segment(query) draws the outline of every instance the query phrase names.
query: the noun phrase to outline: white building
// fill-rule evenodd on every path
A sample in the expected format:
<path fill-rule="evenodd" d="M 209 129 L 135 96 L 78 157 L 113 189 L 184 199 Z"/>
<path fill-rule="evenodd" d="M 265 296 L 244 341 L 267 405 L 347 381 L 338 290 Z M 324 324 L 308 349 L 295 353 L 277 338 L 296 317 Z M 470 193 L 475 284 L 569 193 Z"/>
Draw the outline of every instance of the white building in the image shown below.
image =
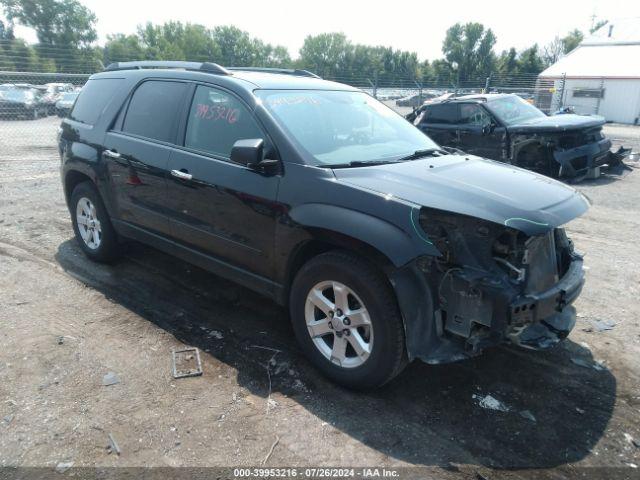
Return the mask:
<path fill-rule="evenodd" d="M 540 74 L 540 82 L 554 81 L 555 91 L 551 105 L 574 106 L 576 113 L 603 115 L 607 121 L 631 124 L 640 124 L 640 18 L 609 22 L 579 44 L 579 46 Z"/>

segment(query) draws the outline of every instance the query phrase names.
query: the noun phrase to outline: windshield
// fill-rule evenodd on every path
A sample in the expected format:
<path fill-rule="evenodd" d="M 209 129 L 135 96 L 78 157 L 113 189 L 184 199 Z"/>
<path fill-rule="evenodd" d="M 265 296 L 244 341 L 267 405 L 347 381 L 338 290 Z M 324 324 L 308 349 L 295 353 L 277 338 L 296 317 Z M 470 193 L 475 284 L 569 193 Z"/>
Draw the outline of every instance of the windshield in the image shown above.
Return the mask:
<path fill-rule="evenodd" d="M 338 91 L 286 90 L 288 91 L 256 90 L 256 94 L 266 108 L 287 131 L 300 147 L 308 153 L 313 164 L 321 166 L 341 165 L 356 162 L 395 161 L 416 151 L 439 148 L 436 144 L 406 120 L 372 97 L 362 92 Z"/>
<path fill-rule="evenodd" d="M 493 112 L 501 121 L 507 125 L 512 125 L 536 118 L 547 116 L 537 108 L 524 100 L 520 96 L 513 95 L 490 101 L 486 104 L 487 108 Z"/>

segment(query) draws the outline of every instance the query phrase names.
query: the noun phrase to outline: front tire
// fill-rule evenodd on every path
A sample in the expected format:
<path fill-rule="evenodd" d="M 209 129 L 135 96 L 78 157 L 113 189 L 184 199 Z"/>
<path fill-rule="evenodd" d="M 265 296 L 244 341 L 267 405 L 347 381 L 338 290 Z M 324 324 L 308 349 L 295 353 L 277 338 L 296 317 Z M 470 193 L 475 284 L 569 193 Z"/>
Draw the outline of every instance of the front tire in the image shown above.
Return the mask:
<path fill-rule="evenodd" d="M 70 209 L 74 232 L 77 240 L 84 253 L 92 260 L 105 263 L 113 261 L 119 255 L 119 248 L 117 235 L 112 225 L 99 193 L 91 182 L 82 182 L 75 187 L 72 193 L 70 203 Z"/>
<path fill-rule="evenodd" d="M 333 251 L 315 257 L 303 266 L 295 277 L 290 294 L 290 312 L 296 336 L 305 353 L 314 365 L 333 381 L 349 388 L 364 390 L 382 386 L 400 373 L 406 364 L 404 329 L 394 293 L 385 276 L 372 265 L 360 258 L 347 252 Z"/>

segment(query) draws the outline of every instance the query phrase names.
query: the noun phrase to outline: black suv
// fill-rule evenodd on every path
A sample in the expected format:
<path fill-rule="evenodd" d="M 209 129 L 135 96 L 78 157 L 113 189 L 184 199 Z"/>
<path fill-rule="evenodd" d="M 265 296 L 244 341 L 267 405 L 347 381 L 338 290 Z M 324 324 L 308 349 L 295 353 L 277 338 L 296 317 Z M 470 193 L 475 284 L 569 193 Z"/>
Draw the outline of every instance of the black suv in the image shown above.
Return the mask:
<path fill-rule="evenodd" d="M 355 388 L 372 388 L 388 382 L 416 357 L 428 363 L 450 362 L 478 354 L 487 347 L 508 342 L 532 349 L 546 348 L 566 337 L 576 321 L 572 303 L 583 286 L 582 260 L 560 226 L 588 210 L 587 200 L 574 189 L 537 174 L 470 155 L 449 154 L 388 107 L 355 88 L 323 80 L 306 71 L 223 68 L 211 63 L 167 62 L 138 62 L 112 65 L 90 78 L 60 130 L 61 176 L 76 236 L 87 257 L 101 262 L 115 259 L 121 238 L 141 241 L 255 290 L 288 306 L 297 339 L 313 363 L 333 380 Z"/>
<path fill-rule="evenodd" d="M 515 94 L 485 94 L 457 97 L 427 103 L 406 117 L 440 145 L 457 148 L 472 154 L 512 164 L 554 177 L 584 177 L 595 167 L 620 162 L 620 158 L 610 151 L 611 141 L 602 135 L 602 127 L 606 121 L 603 117 L 568 114 L 548 116 L 534 106 Z"/>

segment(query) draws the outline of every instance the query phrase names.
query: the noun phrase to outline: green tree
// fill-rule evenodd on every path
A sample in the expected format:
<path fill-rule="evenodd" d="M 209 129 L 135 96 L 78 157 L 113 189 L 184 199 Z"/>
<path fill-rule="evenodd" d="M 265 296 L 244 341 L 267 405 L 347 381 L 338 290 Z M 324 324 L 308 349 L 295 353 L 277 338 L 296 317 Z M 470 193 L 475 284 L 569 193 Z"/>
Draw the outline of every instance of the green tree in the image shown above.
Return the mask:
<path fill-rule="evenodd" d="M 608 20 L 603 19 L 596 22 L 591 26 L 590 31 L 591 34 L 595 33 L 598 30 L 605 25 L 608 24 Z M 595 21 L 595 16 L 594 19 Z"/>
<path fill-rule="evenodd" d="M 438 86 L 447 87 L 454 85 L 456 80 L 455 73 L 450 63 L 443 59 L 434 60 L 431 64 L 431 78 L 433 83 Z"/>
<path fill-rule="evenodd" d="M 311 70 L 323 77 L 335 78 L 349 72 L 349 66 L 353 52 L 353 46 L 343 33 L 327 33 L 313 36 L 307 36 L 299 52 L 299 56 L 298 65 L 302 68 Z"/>
<path fill-rule="evenodd" d="M 0 0 L 0 4 L 3 6 L 8 21 L 16 21 L 26 26 L 35 29 L 39 42 L 44 44 L 79 48 L 88 46 L 98 38 L 95 29 L 96 15 L 77 1 L 78 0 Z"/>
<path fill-rule="evenodd" d="M 12 63 L 12 65 L 6 65 L 12 70 L 24 72 L 33 71 L 40 71 L 38 56 L 34 48 L 29 45 L 22 39 L 13 39 L 6 50 L 8 63 Z"/>
<path fill-rule="evenodd" d="M 259 48 L 254 63 L 258 66 L 285 68 L 290 68 L 292 65 L 292 60 L 286 47 L 280 46 L 273 46 L 270 44 L 262 44 Z"/>
<path fill-rule="evenodd" d="M 503 51 L 498 58 L 496 63 L 497 71 L 502 74 L 516 74 L 518 71 L 518 56 L 515 48 L 511 47 L 508 51 Z"/>
<path fill-rule="evenodd" d="M 146 58 L 146 53 L 145 48 L 141 43 L 139 37 L 135 35 L 116 34 L 108 36 L 103 50 L 104 64 L 107 65 L 113 62 L 129 61 L 140 60 Z"/>
<path fill-rule="evenodd" d="M 463 81 L 480 78 L 489 75 L 494 68 L 496 60 L 493 48 L 497 40 L 491 29 L 485 29 L 482 24 L 472 22 L 464 25 L 457 23 L 447 30 L 442 49 L 445 59 L 450 65 L 458 80 Z"/>
<path fill-rule="evenodd" d="M 533 46 L 521 52 L 518 58 L 518 72 L 525 74 L 539 74 L 544 68 L 544 63 L 538 51 L 538 45 L 534 44 Z"/>
<path fill-rule="evenodd" d="M 10 41 L 15 39 L 13 28 L 9 23 L 9 25 L 5 25 L 5 24 L 1 19 L 0 21 L 0 41 Z"/>
<path fill-rule="evenodd" d="M 574 29 L 574 30 L 570 32 L 564 37 L 561 40 L 563 47 L 563 53 L 566 54 L 570 52 L 576 48 L 584 38 L 584 34 L 578 29 Z"/>
<path fill-rule="evenodd" d="M 220 50 L 219 59 L 219 63 L 226 66 L 255 66 L 259 64 L 258 53 L 262 46 L 262 42 L 252 39 L 248 33 L 239 29 L 234 26 L 218 26 L 213 29 L 213 37 Z"/>

